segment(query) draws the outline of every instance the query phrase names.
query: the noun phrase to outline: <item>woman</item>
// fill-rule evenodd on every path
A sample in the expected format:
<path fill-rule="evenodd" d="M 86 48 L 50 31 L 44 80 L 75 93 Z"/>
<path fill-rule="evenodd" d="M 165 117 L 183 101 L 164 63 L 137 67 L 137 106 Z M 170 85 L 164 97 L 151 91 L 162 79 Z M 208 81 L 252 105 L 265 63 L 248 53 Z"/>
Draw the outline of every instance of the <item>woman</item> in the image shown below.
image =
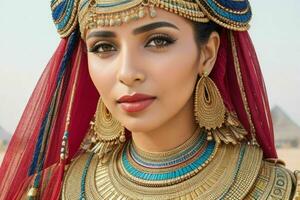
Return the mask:
<path fill-rule="evenodd" d="M 251 10 L 248 1 L 200 0 L 130 0 L 116 1 L 85 0 L 77 1 L 51 1 L 53 17 L 59 33 L 63 39 L 40 79 L 18 126 L 3 162 L 0 177 L 1 199 L 187 199 L 299 199 L 299 173 L 293 173 L 284 167 L 284 163 L 277 158 L 274 142 L 271 118 L 263 80 L 253 46 L 247 32 L 251 15 Z"/>

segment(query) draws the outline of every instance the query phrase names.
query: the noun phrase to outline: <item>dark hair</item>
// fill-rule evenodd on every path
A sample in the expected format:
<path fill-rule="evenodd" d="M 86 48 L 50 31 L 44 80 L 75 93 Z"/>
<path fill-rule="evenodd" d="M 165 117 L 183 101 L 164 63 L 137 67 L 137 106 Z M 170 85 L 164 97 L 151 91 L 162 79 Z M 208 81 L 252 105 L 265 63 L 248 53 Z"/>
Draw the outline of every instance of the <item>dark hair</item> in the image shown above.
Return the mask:
<path fill-rule="evenodd" d="M 220 34 L 222 29 L 222 27 L 215 23 L 211 21 L 210 21 L 207 23 L 192 22 L 192 24 L 194 32 L 194 38 L 197 45 L 198 50 L 200 50 L 202 46 L 203 45 L 207 43 L 210 36 L 213 31 L 214 33 L 214 31 Z M 197 81 L 197 83 L 200 78 L 200 76 L 198 74 Z M 194 93 L 196 91 L 195 89 Z"/>
<path fill-rule="evenodd" d="M 217 32 L 220 34 L 222 27 L 217 24 L 211 21 L 210 21 L 207 23 L 192 22 L 192 24 L 194 31 L 195 40 L 198 45 L 199 43 L 199 47 L 204 44 L 206 44 L 212 32 L 216 31 Z"/>

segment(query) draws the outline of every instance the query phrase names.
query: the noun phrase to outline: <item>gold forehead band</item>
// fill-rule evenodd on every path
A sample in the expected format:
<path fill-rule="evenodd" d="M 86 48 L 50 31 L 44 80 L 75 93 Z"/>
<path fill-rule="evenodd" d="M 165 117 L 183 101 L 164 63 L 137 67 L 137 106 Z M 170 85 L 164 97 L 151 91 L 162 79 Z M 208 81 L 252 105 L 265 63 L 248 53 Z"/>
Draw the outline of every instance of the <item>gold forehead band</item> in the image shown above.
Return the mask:
<path fill-rule="evenodd" d="M 80 2 L 79 9 L 79 19 L 78 17 L 80 28 L 81 35 L 84 39 L 87 30 L 99 27 L 110 26 L 118 26 L 124 23 L 127 23 L 131 21 L 140 19 L 146 16 L 147 14 L 151 17 L 156 17 L 156 11 L 154 7 L 164 9 L 170 12 L 177 14 L 193 21 L 205 23 L 209 21 L 209 20 L 206 16 L 201 10 L 198 4 L 192 1 L 184 0 L 186 1 L 180 0 L 84 0 Z"/>
<path fill-rule="evenodd" d="M 184 17 L 193 21 L 205 23 L 206 22 L 211 21 L 227 29 L 237 31 L 245 31 L 249 29 L 249 25 L 252 15 L 251 7 L 248 0 L 51 0 L 51 4 L 52 16 L 58 32 L 62 38 L 67 37 L 76 30 L 79 24 L 82 38 L 84 38 L 87 30 L 93 28 L 101 26 L 117 26 L 135 20 L 142 18 L 147 15 L 155 18 L 156 14 L 155 8 L 161 8 Z"/>

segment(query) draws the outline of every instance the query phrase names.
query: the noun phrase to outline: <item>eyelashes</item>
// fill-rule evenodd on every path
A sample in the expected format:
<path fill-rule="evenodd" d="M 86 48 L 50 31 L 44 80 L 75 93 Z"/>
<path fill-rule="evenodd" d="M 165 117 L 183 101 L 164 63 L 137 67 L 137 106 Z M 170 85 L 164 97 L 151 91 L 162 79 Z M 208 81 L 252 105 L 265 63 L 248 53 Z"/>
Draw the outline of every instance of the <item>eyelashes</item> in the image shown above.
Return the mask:
<path fill-rule="evenodd" d="M 98 43 L 89 49 L 88 51 L 94 53 L 103 53 L 107 52 L 116 51 L 114 46 L 110 44 L 105 42 L 100 42 L 102 43 Z"/>
<path fill-rule="evenodd" d="M 152 47 L 163 48 L 168 46 L 172 44 L 177 40 L 165 34 L 157 34 L 152 36 L 147 40 L 149 40 L 145 46 L 146 47 Z M 153 42 L 151 41 L 155 42 L 151 45 L 148 45 L 152 43 Z"/>
<path fill-rule="evenodd" d="M 176 39 L 175 39 L 170 36 L 166 34 L 154 34 L 156 35 L 152 35 L 147 41 L 145 46 L 143 47 L 147 48 L 156 49 L 161 49 L 165 48 L 170 45 L 176 42 Z M 95 45 L 88 49 L 89 52 L 99 54 L 106 54 L 111 53 L 115 51 L 117 51 L 117 49 L 113 44 L 106 42 L 98 42 L 100 43 L 96 43 Z"/>

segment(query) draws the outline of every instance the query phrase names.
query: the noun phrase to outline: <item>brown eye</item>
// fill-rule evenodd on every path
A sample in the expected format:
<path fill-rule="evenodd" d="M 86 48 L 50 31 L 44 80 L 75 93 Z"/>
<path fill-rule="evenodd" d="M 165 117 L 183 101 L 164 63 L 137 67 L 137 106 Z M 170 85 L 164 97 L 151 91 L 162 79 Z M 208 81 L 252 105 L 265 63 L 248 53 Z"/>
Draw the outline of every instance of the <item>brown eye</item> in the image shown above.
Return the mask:
<path fill-rule="evenodd" d="M 160 38 L 152 40 L 154 41 L 155 46 L 163 46 L 169 43 L 165 40 L 163 39 L 158 39 Z"/>
<path fill-rule="evenodd" d="M 159 34 L 161 35 L 156 35 L 150 38 L 148 43 L 147 43 L 145 47 L 149 47 L 162 48 L 167 46 L 173 44 L 176 40 L 170 37 L 163 34 Z"/>
<path fill-rule="evenodd" d="M 116 49 L 113 45 L 106 43 L 100 43 L 95 45 L 89 49 L 89 52 L 96 53 L 108 53 L 114 51 L 116 51 Z"/>

